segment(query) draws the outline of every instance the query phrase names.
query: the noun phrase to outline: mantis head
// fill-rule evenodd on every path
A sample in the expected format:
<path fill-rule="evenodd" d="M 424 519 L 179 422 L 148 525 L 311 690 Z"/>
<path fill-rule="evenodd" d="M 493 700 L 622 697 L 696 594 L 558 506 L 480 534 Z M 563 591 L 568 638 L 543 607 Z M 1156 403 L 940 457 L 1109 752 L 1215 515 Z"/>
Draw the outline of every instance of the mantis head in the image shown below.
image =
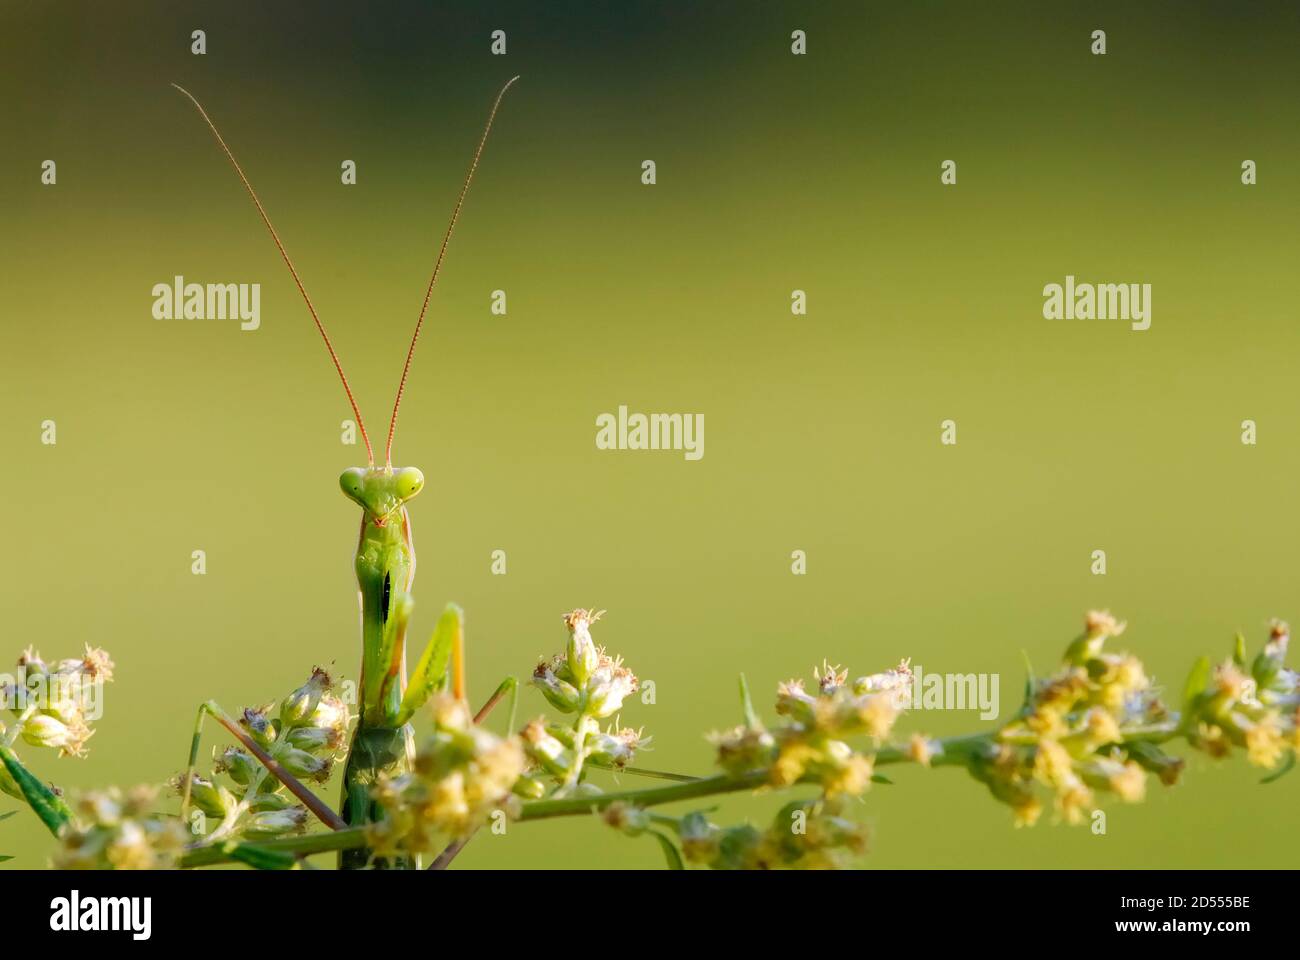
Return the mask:
<path fill-rule="evenodd" d="M 405 504 L 422 490 L 425 482 L 422 472 L 417 468 L 411 467 L 391 469 L 372 467 L 367 468 L 353 467 L 344 471 L 340 477 L 340 485 L 345 495 L 362 507 L 366 512 L 367 516 L 381 526 L 398 513 Z"/>

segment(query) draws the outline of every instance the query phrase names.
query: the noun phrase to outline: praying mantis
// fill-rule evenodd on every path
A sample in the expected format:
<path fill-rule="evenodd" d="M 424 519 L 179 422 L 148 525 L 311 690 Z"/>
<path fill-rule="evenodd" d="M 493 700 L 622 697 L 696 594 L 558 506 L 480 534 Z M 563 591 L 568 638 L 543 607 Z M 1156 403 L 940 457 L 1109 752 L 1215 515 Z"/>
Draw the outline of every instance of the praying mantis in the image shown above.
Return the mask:
<path fill-rule="evenodd" d="M 450 604 L 408 680 L 404 640 L 413 605 L 411 593 L 417 564 L 407 503 L 424 489 L 425 477 L 417 467 L 393 467 L 392 451 L 399 409 L 430 300 L 466 197 L 503 98 L 518 76 L 504 84 L 494 101 L 441 242 L 405 358 L 390 419 L 383 466 L 378 466 L 363 417 L 338 355 L 296 269 L 266 211 L 235 156 L 200 102 L 180 85 L 172 85 L 193 103 L 238 175 L 289 270 L 326 347 L 343 386 L 367 454 L 367 466 L 346 468 L 339 480 L 343 493 L 363 510 L 355 562 L 361 609 L 362 659 L 357 722 L 343 778 L 340 816 L 336 816 L 301 784 L 288 786 L 319 817 L 334 826 L 359 826 L 373 821 L 377 815 L 369 790 L 379 776 L 400 774 L 409 768 L 413 752 L 412 715 L 450 675 L 454 696 L 465 698 L 460 610 Z M 210 702 L 200 707 L 182 799 L 182 817 L 188 805 L 203 715 L 210 714 L 257 752 L 218 704 Z M 365 848 L 342 851 L 340 865 L 346 869 L 373 866 L 406 868 L 415 865 L 404 857 L 377 861 Z M 275 760 L 263 753 L 259 758 L 272 773 Z"/>

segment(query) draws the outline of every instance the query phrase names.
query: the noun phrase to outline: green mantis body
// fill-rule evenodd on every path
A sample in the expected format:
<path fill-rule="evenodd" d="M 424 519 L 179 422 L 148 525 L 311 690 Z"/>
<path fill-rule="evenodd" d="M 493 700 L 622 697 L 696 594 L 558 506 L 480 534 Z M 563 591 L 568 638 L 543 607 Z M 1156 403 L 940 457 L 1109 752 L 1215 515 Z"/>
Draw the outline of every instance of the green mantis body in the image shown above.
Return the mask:
<path fill-rule="evenodd" d="M 340 478 L 341 489 L 364 509 L 355 563 L 361 603 L 363 648 L 362 683 L 363 720 L 370 725 L 399 723 L 403 690 L 402 638 L 416 563 L 410 518 L 404 503 L 421 490 L 425 480 L 417 468 L 406 468 L 394 472 L 350 467 Z"/>
<path fill-rule="evenodd" d="M 428 304 L 463 203 L 499 105 L 516 76 L 503 87 L 495 101 L 452 214 L 429 281 L 399 383 L 389 431 L 385 466 L 377 466 L 361 413 L 334 349 L 296 270 L 249 181 L 207 113 L 191 94 L 177 86 L 195 105 L 238 174 L 298 286 L 342 382 L 367 451 L 368 466 L 345 469 L 339 480 L 344 493 L 363 509 L 355 562 L 361 607 L 362 663 L 357 722 L 343 778 L 341 820 L 350 827 L 373 822 L 377 812 L 371 800 L 371 786 L 382 776 L 397 776 L 409 770 L 413 748 L 409 719 L 437 688 L 445 685 L 455 652 L 455 694 L 464 697 L 460 649 L 461 617 L 459 609 L 450 604 L 408 682 L 404 639 L 413 603 L 411 593 L 416 565 L 411 523 L 405 504 L 424 488 L 424 475 L 415 467 L 393 468 L 392 449 L 397 413 Z M 365 848 L 343 851 L 340 862 L 344 868 L 414 866 L 405 858 L 377 862 Z M 225 716 L 214 703 L 200 709 L 219 717 Z M 184 808 L 188 804 L 191 774 L 186 776 Z M 199 742 L 197 732 L 191 754 L 191 771 Z"/>
<path fill-rule="evenodd" d="M 341 812 L 349 826 L 369 822 L 374 818 L 369 791 L 378 775 L 396 775 L 406 770 L 412 746 L 402 702 L 405 694 L 405 630 L 412 603 L 410 595 L 416 560 L 406 502 L 423 487 L 424 477 L 415 467 L 394 471 L 354 468 L 344 471 L 339 482 L 345 493 L 364 509 L 355 561 L 361 608 L 362 632 L 361 711 L 344 776 Z M 363 850 L 343 853 L 342 865 L 349 867 L 363 866 L 366 854 Z"/>

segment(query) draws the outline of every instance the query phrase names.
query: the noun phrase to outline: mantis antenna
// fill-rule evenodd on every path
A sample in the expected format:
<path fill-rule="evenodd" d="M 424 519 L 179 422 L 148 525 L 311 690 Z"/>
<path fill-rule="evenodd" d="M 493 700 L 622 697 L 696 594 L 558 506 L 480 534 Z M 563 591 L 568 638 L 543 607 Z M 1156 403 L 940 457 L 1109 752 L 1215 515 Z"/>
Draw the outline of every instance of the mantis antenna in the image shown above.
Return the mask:
<path fill-rule="evenodd" d="M 396 395 L 388 434 L 385 459 L 387 467 L 391 469 L 392 463 L 391 454 L 398 412 L 418 339 L 434 288 L 462 207 L 480 159 L 498 109 L 507 91 L 520 77 L 515 75 L 502 87 L 493 104 L 467 174 L 456 202 L 448 225 L 439 249 L 407 353 Z"/>
<path fill-rule="evenodd" d="M 243 184 L 253 201 L 261 218 L 267 227 L 303 298 L 328 351 L 340 378 L 355 417 L 366 448 L 369 466 L 374 467 L 374 455 L 361 413 L 338 356 L 324 327 L 286 250 L 250 182 L 208 114 L 194 96 L 177 84 L 170 84 L 191 101 L 211 130 L 218 143 L 234 167 Z"/>

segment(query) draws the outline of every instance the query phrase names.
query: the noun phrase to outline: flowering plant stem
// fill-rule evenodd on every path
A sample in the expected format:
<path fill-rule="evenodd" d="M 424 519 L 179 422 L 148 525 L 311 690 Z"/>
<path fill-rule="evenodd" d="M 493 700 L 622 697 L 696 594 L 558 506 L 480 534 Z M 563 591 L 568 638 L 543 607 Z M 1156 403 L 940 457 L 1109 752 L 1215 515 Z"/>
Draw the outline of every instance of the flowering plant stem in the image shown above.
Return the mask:
<path fill-rule="evenodd" d="M 534 801 L 523 804 L 517 819 L 522 822 L 592 814 L 618 803 L 644 808 L 682 801 L 759 789 L 769 783 L 767 771 L 761 770 L 738 776 L 724 774 L 691 779 L 681 775 L 650 771 L 645 774 L 681 781 L 669 785 L 613 792 L 587 797 L 571 797 Z M 364 830 L 353 827 L 323 833 L 277 839 L 257 844 L 258 850 L 302 856 L 363 847 L 366 843 Z M 930 766 L 966 766 L 972 757 L 993 749 L 996 742 L 994 732 L 955 736 L 936 740 L 941 747 L 930 760 Z M 234 844 L 192 848 L 182 860 L 182 867 L 208 866 L 239 859 L 232 852 Z M 1177 737 L 1177 724 L 1169 723 L 1139 729 L 1125 736 L 1125 741 L 1161 742 Z M 875 766 L 911 762 L 906 748 L 882 747 L 875 754 Z M 628 768 L 624 773 L 639 773 L 643 771 Z M 462 844 L 448 848 L 459 852 Z"/>
<path fill-rule="evenodd" d="M 542 800 L 524 804 L 518 820 L 525 821 L 591 813 L 616 803 L 646 807 L 709 796 L 757 789 L 769 783 L 769 775 L 764 769 L 737 776 L 724 774 L 691 780 L 668 786 L 607 793 L 596 796 Z M 944 748 L 931 759 L 931 766 L 965 766 L 972 753 L 992 746 L 993 734 L 972 734 L 936 741 Z M 909 761 L 906 751 L 898 748 L 883 748 L 874 755 L 876 766 Z M 812 778 L 805 778 L 805 782 L 814 782 Z"/>

